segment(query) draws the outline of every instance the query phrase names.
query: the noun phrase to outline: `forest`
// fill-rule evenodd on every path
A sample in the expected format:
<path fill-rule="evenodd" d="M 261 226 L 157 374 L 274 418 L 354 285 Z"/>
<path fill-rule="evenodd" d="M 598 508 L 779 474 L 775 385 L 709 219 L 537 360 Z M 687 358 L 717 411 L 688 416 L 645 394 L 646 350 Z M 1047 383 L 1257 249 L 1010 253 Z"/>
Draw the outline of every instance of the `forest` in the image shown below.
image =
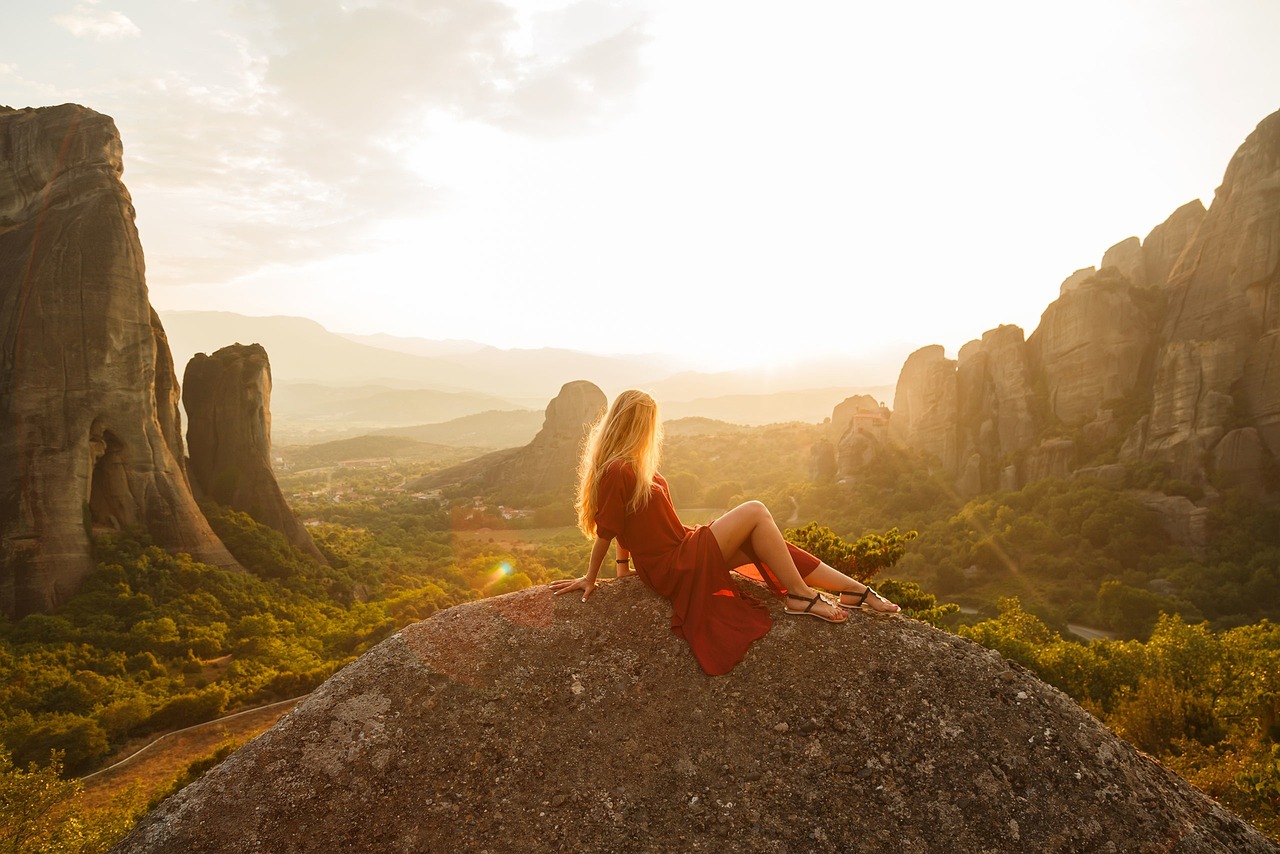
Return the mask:
<path fill-rule="evenodd" d="M 1129 493 L 1088 479 L 1040 481 L 1022 490 L 962 500 L 929 473 L 928 463 L 904 451 L 891 451 L 856 479 L 818 484 L 810 478 L 810 453 L 825 427 L 799 423 L 691 434 L 672 430 L 662 466 L 686 523 L 705 521 L 746 498 L 763 499 L 798 544 L 877 586 L 905 607 L 907 614 L 996 650 L 1066 693 L 1128 740 L 1279 840 L 1280 774 L 1280 508 L 1226 494 L 1210 516 L 1207 545 L 1198 551 L 1175 545 L 1154 515 Z M 152 790 L 136 789 L 107 808 L 84 808 L 79 777 L 158 734 L 306 693 L 396 629 L 459 603 L 582 573 L 590 545 L 574 528 L 569 495 L 414 495 L 402 489 L 407 481 L 458 460 L 456 449 L 347 466 L 325 460 L 321 449 L 281 449 L 280 485 L 330 565 L 320 565 L 244 514 L 212 505 L 203 507 L 216 532 L 250 573 L 227 572 L 160 550 L 135 531 L 101 532 L 95 538 L 96 570 L 78 594 L 56 613 L 0 622 L 0 850 L 103 852 L 152 806 L 235 749 L 197 757 L 180 777 Z M 1134 487 L 1159 485 L 1159 472 L 1133 470 Z M 1087 626 L 1099 636 L 1087 642 L 1072 629 Z"/>

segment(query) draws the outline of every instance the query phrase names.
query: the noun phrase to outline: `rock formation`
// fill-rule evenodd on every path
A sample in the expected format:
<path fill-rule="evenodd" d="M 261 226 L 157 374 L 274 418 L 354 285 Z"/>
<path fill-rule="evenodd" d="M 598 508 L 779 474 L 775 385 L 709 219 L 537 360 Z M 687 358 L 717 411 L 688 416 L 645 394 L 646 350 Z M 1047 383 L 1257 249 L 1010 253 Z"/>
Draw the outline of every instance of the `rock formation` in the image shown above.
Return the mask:
<path fill-rule="evenodd" d="M 524 447 L 498 451 L 426 476 L 411 484 L 412 489 L 425 489 L 449 486 L 476 494 L 494 494 L 509 502 L 520 504 L 551 497 L 568 498 L 574 490 L 582 443 L 589 428 L 608 406 L 603 392 L 590 381 L 575 381 L 564 384 L 557 396 L 547 406 L 543 426 L 533 440 Z"/>
<path fill-rule="evenodd" d="M 913 352 L 905 362 L 897 382 L 890 426 L 892 435 L 905 444 L 936 456 L 944 471 L 954 475 L 958 459 L 957 438 L 956 361 L 945 357 L 944 347 L 931 345 Z"/>
<path fill-rule="evenodd" d="M 148 300 L 143 259 L 129 194 L 122 182 L 122 144 L 112 119 L 76 105 L 34 109 L 0 109 L 0 610 L 11 615 L 50 609 L 76 590 L 93 565 L 89 528 L 144 527 L 158 545 L 190 553 L 200 561 L 225 566 L 236 565 L 195 505 L 184 470 L 177 383 L 164 331 Z"/>
<path fill-rule="evenodd" d="M 889 440 L 889 410 L 869 394 L 849 397 L 834 408 L 828 431 L 829 440 L 826 445 L 832 449 L 832 458 L 828 467 L 825 460 L 818 466 L 827 476 L 821 479 L 830 480 L 838 473 L 846 477 L 854 476 L 878 459 L 885 442 Z"/>
<path fill-rule="evenodd" d="M 1272 458 L 1280 451 L 1280 436 L 1273 436 L 1280 386 L 1275 379 L 1259 382 L 1258 377 L 1270 376 L 1276 336 L 1280 334 L 1280 162 L 1280 112 L 1265 119 L 1237 151 L 1194 238 L 1172 270 L 1166 287 L 1168 303 L 1157 360 L 1150 420 L 1134 449 L 1145 460 L 1168 462 L 1189 478 L 1202 477 L 1205 458 L 1229 430 L 1238 412 L 1248 426 L 1257 426 Z"/>
<path fill-rule="evenodd" d="M 601 586 L 588 605 L 540 587 L 452 608 L 396 634 L 334 676 L 272 728 L 149 814 L 113 851 L 118 854 L 170 852 L 435 851 L 1046 852 L 1277 852 L 1257 830 L 1118 738 L 1067 697 L 989 650 L 912 620 L 855 613 L 844 627 L 784 616 L 771 599 L 776 625 L 729 675 L 707 678 L 669 625 L 669 605 L 633 578 Z"/>
<path fill-rule="evenodd" d="M 284 499 L 271 466 L 271 371 L 266 350 L 258 344 L 234 344 L 209 355 L 198 353 L 191 360 L 184 371 L 182 398 L 188 416 L 189 474 L 196 495 L 246 513 L 260 523 L 280 531 L 292 545 L 323 563 L 328 563 Z"/>
<path fill-rule="evenodd" d="M 1262 121 L 1234 156 L 1208 212 L 1198 201 L 1182 206 L 1141 241 L 1133 236 L 1107 249 L 1098 268 L 1080 269 L 1067 278 L 1025 346 L 1011 333 L 987 332 L 980 345 L 967 344 L 953 364 L 937 346 L 918 350 L 904 363 L 895 398 L 892 433 L 907 445 L 935 455 L 962 494 L 1019 486 L 1048 474 L 1066 474 L 1108 454 L 1126 462 L 1161 464 L 1169 475 L 1212 488 L 1239 488 L 1256 495 L 1275 490 L 1280 442 L 1280 168 L 1280 112 Z"/>
<path fill-rule="evenodd" d="M 1132 392 L 1141 378 L 1151 342 L 1153 319 L 1145 310 L 1130 281 L 1118 270 L 1105 264 L 1100 272 L 1050 305 L 1042 315 L 1040 323 L 1028 342 L 1028 358 L 1043 372 L 1049 412 L 1061 423 L 1075 427 L 1094 420 L 1105 402 L 1121 400 Z"/>

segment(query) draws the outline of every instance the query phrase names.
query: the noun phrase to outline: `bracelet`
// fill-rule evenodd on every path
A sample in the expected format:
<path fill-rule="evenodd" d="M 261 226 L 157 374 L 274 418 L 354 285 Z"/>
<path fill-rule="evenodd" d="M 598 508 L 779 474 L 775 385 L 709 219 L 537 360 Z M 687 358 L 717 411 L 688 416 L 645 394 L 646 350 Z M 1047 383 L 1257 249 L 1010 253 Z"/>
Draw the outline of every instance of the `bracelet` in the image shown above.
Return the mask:
<path fill-rule="evenodd" d="M 617 564 L 629 564 L 631 559 L 627 558 L 625 559 L 616 559 L 615 562 Z"/>

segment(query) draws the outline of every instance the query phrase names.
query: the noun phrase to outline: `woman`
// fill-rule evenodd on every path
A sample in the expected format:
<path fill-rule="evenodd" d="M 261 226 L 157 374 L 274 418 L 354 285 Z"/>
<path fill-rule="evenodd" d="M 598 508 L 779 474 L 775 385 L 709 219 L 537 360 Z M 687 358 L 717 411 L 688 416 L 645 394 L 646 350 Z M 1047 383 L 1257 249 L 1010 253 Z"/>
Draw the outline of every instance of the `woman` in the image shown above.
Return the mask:
<path fill-rule="evenodd" d="M 594 543 L 586 576 L 550 583 L 556 595 L 582 589 L 584 603 L 595 589 L 600 567 L 615 539 L 619 577 L 636 572 L 646 584 L 673 603 L 672 630 L 686 639 L 703 669 L 712 676 L 729 672 L 742 658 L 751 643 L 769 631 L 772 620 L 763 604 L 738 592 L 729 575 L 730 568 L 765 582 L 784 601 L 784 613 L 815 616 L 836 624 L 846 619 L 846 610 L 862 607 L 889 614 L 900 609 L 873 590 L 787 542 L 765 505 L 752 500 L 729 511 L 708 526 L 686 527 L 677 518 L 665 480 L 657 471 L 662 435 L 655 401 L 645 392 L 631 390 L 621 393 L 590 432 L 579 467 L 578 525 Z M 838 593 L 837 603 L 826 599 L 814 586 Z"/>

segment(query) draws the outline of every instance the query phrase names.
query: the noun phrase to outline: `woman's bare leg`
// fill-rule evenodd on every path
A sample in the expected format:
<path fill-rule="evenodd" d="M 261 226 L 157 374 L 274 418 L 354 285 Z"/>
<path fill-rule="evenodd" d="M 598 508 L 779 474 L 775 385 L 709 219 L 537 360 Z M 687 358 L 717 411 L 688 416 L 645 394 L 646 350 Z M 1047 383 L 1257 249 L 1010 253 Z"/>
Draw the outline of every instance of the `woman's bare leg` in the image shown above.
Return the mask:
<path fill-rule="evenodd" d="M 710 524 L 710 528 L 718 543 L 725 561 L 735 560 L 741 546 L 748 543 L 760 560 L 767 564 L 790 594 L 807 599 L 818 594 L 808 584 L 795 565 L 781 532 L 767 507 L 758 501 L 750 501 L 732 509 Z M 844 619 L 844 611 L 822 599 L 813 604 L 813 611 L 836 620 Z"/>
<path fill-rule="evenodd" d="M 843 573 L 824 563 L 820 563 L 805 579 L 810 585 L 823 588 L 829 591 L 855 594 L 841 597 L 841 603 L 852 606 L 867 586 Z M 866 609 L 883 613 L 894 613 L 900 610 L 899 606 L 876 594 L 870 594 L 861 603 Z"/>

